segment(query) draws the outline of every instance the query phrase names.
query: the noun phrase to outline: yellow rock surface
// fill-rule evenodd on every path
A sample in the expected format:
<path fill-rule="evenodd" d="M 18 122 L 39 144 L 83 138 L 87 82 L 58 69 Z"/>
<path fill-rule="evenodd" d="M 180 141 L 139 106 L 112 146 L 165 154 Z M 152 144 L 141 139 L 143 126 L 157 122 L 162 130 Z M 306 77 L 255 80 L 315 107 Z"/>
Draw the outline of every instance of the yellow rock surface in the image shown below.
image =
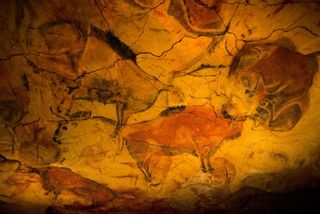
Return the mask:
<path fill-rule="evenodd" d="M 212 211 L 236 211 L 243 208 L 240 202 L 243 198 L 260 194 L 282 193 L 308 187 L 320 187 L 320 78 L 319 74 L 320 54 L 320 3 L 313 0 L 292 1 L 272 0 L 79 0 L 61 1 L 11 0 L 2 3 L 0 11 L 1 32 L 0 47 L 0 205 L 6 213 L 14 203 L 14 214 L 26 209 L 36 213 L 147 213 L 156 210 L 162 213 L 204 213 Z"/>

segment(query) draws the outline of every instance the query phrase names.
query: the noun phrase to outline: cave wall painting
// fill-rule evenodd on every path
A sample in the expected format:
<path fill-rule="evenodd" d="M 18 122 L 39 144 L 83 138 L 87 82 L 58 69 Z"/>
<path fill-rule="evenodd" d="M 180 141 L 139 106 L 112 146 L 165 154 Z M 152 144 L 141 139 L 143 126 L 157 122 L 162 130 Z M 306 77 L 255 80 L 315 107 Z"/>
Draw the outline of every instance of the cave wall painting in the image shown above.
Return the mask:
<path fill-rule="evenodd" d="M 54 66 L 58 66 L 63 75 L 67 74 L 69 76 L 62 76 L 65 81 L 61 83 L 64 84 L 64 94 L 60 104 L 54 112 L 62 117 L 68 117 L 72 116 L 70 111 L 72 106 L 72 101 L 81 99 L 91 101 L 96 100 L 101 103 L 106 104 L 114 103 L 117 107 L 117 125 L 114 132 L 114 137 L 119 128 L 124 125 L 131 114 L 148 109 L 154 102 L 160 93 L 164 91 L 177 89 L 171 89 L 155 78 L 149 75 L 139 68 L 136 62 L 136 55 L 129 47 L 124 44 L 110 32 L 106 32 L 94 26 L 85 26 L 85 23 L 75 20 L 68 20 L 63 19 L 48 22 L 38 27 L 36 36 L 30 35 L 30 39 L 43 42 L 43 44 L 34 44 L 34 42 L 27 43 L 28 49 L 33 49 L 36 53 L 30 57 L 26 57 L 26 61 L 37 73 L 45 71 L 51 72 Z M 90 70 L 91 60 L 96 61 L 97 54 L 101 54 L 107 58 L 99 58 L 104 61 L 102 67 L 95 70 Z M 100 42 L 104 48 L 98 53 L 91 49 L 86 47 L 93 43 Z M 90 29 L 89 33 L 83 32 L 85 27 Z M 42 46 L 44 50 L 34 47 L 37 45 Z M 61 39 L 60 34 L 69 36 Z M 36 54 L 41 52 L 41 56 Z M 89 74 L 94 72 L 94 76 Z"/>
<path fill-rule="evenodd" d="M 231 18 L 237 6 L 236 4 L 223 4 L 223 1 L 201 0 L 180 0 L 176 1 L 171 1 L 168 10 L 168 14 L 171 15 L 181 23 L 188 31 L 202 35 L 222 35 L 228 30 Z"/>
<path fill-rule="evenodd" d="M 249 108 L 246 113 L 251 115 L 255 119 L 260 122 L 262 126 L 275 131 L 287 131 L 291 129 L 296 125 L 308 108 L 309 104 L 309 90 L 312 84 L 314 75 L 318 68 L 316 58 L 311 56 L 307 56 L 297 53 L 293 50 L 277 45 L 257 45 L 253 46 L 249 45 L 244 47 L 233 60 L 228 77 L 235 80 L 239 85 L 243 86 L 242 91 L 246 96 Z"/>
<path fill-rule="evenodd" d="M 168 109 L 160 114 L 160 117 L 151 121 L 138 124 L 128 125 L 121 130 L 120 139 L 120 143 L 125 143 L 130 153 L 136 160 L 139 167 L 143 172 L 147 181 L 151 182 L 152 174 L 152 167 L 157 165 L 161 156 L 172 156 L 181 153 L 191 153 L 199 158 L 201 166 L 202 172 L 210 172 L 214 170 L 214 166 L 211 166 L 210 158 L 221 145 L 226 140 L 238 137 L 241 133 L 242 125 L 243 120 L 233 121 L 222 118 L 217 116 L 212 106 L 189 106 L 187 107 L 179 107 L 181 112 L 175 113 L 167 113 L 172 109 Z M 170 159 L 166 160 L 169 166 L 162 166 L 164 178 L 166 174 L 165 170 L 170 168 Z"/>
<path fill-rule="evenodd" d="M 230 79 L 245 87 L 238 91 L 246 95 L 249 109 L 241 109 L 248 112 L 233 111 L 238 108 L 237 103 L 227 102 L 223 104 L 218 117 L 213 107 L 194 106 L 170 108 L 160 114 L 159 118 L 152 121 L 126 126 L 122 131 L 119 141 L 124 141 L 130 153 L 136 160 L 140 168 L 144 173 L 147 181 L 151 181 L 152 166 L 156 166 L 163 155 L 169 156 L 185 152 L 199 156 L 202 170 L 206 172 L 212 170 L 209 159 L 220 146 L 224 140 L 241 134 L 242 123 L 248 118 L 259 122 L 264 128 L 276 131 L 287 131 L 293 128 L 308 108 L 309 102 L 309 88 L 311 87 L 314 74 L 317 70 L 317 63 L 314 57 L 305 56 L 283 47 L 275 45 L 244 47 L 233 60 L 229 74 Z M 170 109 L 174 112 L 166 116 L 166 111 L 170 112 Z M 162 166 L 164 170 L 170 167 Z"/>
<path fill-rule="evenodd" d="M 232 207 L 226 199 L 241 188 L 252 187 L 269 191 L 284 191 L 302 186 L 311 180 L 319 181 L 319 148 L 317 131 L 320 126 L 318 109 L 320 108 L 318 67 L 320 46 L 318 16 L 319 4 L 314 1 L 278 1 L 165 0 L 51 1 L 18 0 L 6 2 L 1 10 L 2 33 L 0 55 L 0 114 L 1 118 L 0 135 L 0 201 L 7 203 L 38 204 L 45 207 L 47 212 L 71 212 L 78 209 L 93 213 L 108 212 L 128 212 L 139 213 L 160 209 L 170 213 L 204 212 L 213 206 Z M 310 133 L 305 132 L 304 127 L 309 127 Z"/>
<path fill-rule="evenodd" d="M 92 208 L 101 206 L 108 203 L 113 200 L 116 196 L 116 192 L 105 186 L 98 183 L 94 181 L 83 177 L 73 172 L 69 168 L 55 167 L 47 167 L 43 168 L 30 168 L 30 172 L 38 174 L 40 176 L 43 187 L 47 192 L 53 194 L 56 201 L 60 194 L 65 194 L 66 192 L 70 192 L 84 200 L 84 202 L 74 201 L 73 204 L 67 205 L 78 209 L 83 208 Z M 87 204 L 80 204 L 85 203 Z"/>

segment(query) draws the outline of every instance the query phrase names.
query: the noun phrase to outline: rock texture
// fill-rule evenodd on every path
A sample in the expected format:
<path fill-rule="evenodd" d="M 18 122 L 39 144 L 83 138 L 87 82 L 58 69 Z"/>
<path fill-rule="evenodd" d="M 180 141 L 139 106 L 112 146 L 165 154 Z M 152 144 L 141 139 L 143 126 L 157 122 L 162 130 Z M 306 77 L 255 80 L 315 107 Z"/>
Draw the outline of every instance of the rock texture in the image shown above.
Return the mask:
<path fill-rule="evenodd" d="M 320 2 L 316 0 L 74 0 L 66 1 L 10 0 L 2 2 L 0 16 L 0 204 L 4 212 L 59 213 L 204 213 L 256 212 L 260 210 L 271 213 L 295 210 L 281 206 L 282 202 L 272 206 L 275 200 L 283 201 L 283 206 L 290 206 L 289 199 L 306 213 L 311 204 L 319 203 L 317 191 L 320 183 L 320 95 L 319 65 L 320 61 Z M 308 202 L 299 200 L 307 197 Z"/>

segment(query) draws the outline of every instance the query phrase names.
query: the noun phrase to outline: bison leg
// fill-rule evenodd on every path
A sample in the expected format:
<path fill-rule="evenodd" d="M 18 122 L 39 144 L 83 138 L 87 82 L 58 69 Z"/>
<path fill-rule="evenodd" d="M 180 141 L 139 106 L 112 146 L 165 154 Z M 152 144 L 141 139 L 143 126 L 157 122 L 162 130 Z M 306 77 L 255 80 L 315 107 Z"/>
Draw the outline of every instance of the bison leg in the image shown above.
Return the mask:
<path fill-rule="evenodd" d="M 204 159 L 207 167 L 206 167 L 209 172 L 215 171 L 214 170 L 214 169 L 211 164 L 210 160 L 211 154 L 212 149 L 208 147 L 207 146 L 207 151 L 205 151 Z"/>
<path fill-rule="evenodd" d="M 113 138 L 115 138 L 117 135 L 119 131 L 122 126 L 120 120 L 119 122 L 119 117 L 115 128 L 111 136 Z"/>
<path fill-rule="evenodd" d="M 113 139 L 115 137 L 116 137 L 121 127 L 126 124 L 128 117 L 127 119 L 124 115 L 124 112 L 127 108 L 127 104 L 125 103 L 117 103 L 116 107 L 117 117 L 117 123 L 115 128 L 112 134 Z"/>
<path fill-rule="evenodd" d="M 58 196 L 61 194 L 61 190 L 58 184 L 56 184 L 53 190 L 54 200 L 57 200 Z"/>
<path fill-rule="evenodd" d="M 137 141 L 126 139 L 126 145 L 130 155 L 137 163 L 138 168 L 139 168 L 144 175 L 146 181 L 149 182 L 151 181 L 151 177 L 150 173 L 147 168 L 145 162 L 148 158 L 149 154 L 149 145 L 145 142 L 141 141 Z"/>
<path fill-rule="evenodd" d="M 207 171 L 207 170 L 204 163 L 204 159 L 203 158 L 199 159 L 201 160 L 201 166 L 202 172 L 206 173 Z"/>
<path fill-rule="evenodd" d="M 202 172 L 206 173 L 208 171 L 205 164 L 205 141 L 203 140 L 196 139 L 192 138 L 192 141 L 196 149 L 196 151 L 200 159 L 200 161 Z"/>
<path fill-rule="evenodd" d="M 212 142 L 210 142 L 210 146 L 208 146 L 204 149 L 207 149 L 204 151 L 205 153 L 206 162 L 208 171 L 211 172 L 213 172 L 215 170 L 211 163 L 210 158 L 216 153 L 219 148 L 223 145 L 224 139 L 221 140 L 217 142 L 219 143 L 212 144 Z"/>
<path fill-rule="evenodd" d="M 120 135 L 118 135 L 116 140 L 117 146 L 117 150 L 114 156 L 114 161 L 115 159 L 118 155 L 120 155 L 124 148 L 124 145 L 128 144 L 127 143 L 126 139 L 124 138 Z"/>
<path fill-rule="evenodd" d="M 151 182 L 151 174 L 148 168 L 145 163 L 145 161 L 144 161 L 139 158 L 140 159 L 136 158 L 138 159 L 135 158 L 137 162 L 138 168 L 140 169 L 144 176 L 145 181 L 149 183 Z"/>
<path fill-rule="evenodd" d="M 169 171 L 171 164 L 171 157 L 170 157 L 160 148 L 155 147 L 153 152 L 149 154 L 147 158 L 143 161 L 143 165 L 146 170 L 150 173 L 150 182 L 155 186 L 161 183 L 166 177 Z"/>

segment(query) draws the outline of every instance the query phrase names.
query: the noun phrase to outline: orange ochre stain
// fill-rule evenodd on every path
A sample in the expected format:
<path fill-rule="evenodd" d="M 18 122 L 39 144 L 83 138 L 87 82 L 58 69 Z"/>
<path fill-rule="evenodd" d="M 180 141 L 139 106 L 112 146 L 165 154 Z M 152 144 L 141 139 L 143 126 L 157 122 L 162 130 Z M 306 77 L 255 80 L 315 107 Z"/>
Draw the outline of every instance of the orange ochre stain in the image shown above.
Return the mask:
<path fill-rule="evenodd" d="M 197 2 L 193 0 L 185 0 L 185 3 L 187 11 L 189 15 L 189 20 L 191 24 L 197 26 L 201 28 L 205 28 L 209 27 L 212 24 L 216 22 L 220 22 L 220 20 L 216 10 L 221 7 L 220 6 L 219 4 L 216 4 L 215 7 L 211 7 L 206 5 L 207 4 Z"/>
<path fill-rule="evenodd" d="M 183 111 L 170 116 L 162 117 L 157 118 L 151 121 L 126 126 L 121 131 L 120 138 L 126 142 L 129 150 L 135 158 L 140 158 L 139 154 L 146 153 L 153 153 L 160 156 L 167 155 L 166 151 L 173 150 L 177 153 L 187 152 L 198 155 L 200 159 L 202 169 L 204 172 L 212 170 L 209 158 L 221 145 L 224 140 L 239 136 L 242 129 L 242 121 L 233 121 L 217 116 L 214 110 L 211 106 L 201 106 L 197 105 L 186 107 Z M 150 150 L 150 145 L 161 149 L 154 152 L 154 149 Z M 137 160 L 142 162 L 147 161 L 146 159 L 142 160 Z M 144 157 L 150 158 L 150 155 L 145 155 Z"/>
<path fill-rule="evenodd" d="M 95 181 L 85 178 L 80 175 L 73 172 L 70 169 L 62 167 L 44 167 L 42 168 L 31 168 L 31 172 L 34 172 L 40 175 L 43 188 L 49 192 L 52 192 L 56 198 L 64 191 L 69 192 L 86 200 L 92 203 L 91 205 L 83 205 L 78 202 L 74 202 L 74 208 L 79 208 L 100 206 L 104 204 L 109 202 L 115 198 L 116 194 L 113 190 Z"/>

